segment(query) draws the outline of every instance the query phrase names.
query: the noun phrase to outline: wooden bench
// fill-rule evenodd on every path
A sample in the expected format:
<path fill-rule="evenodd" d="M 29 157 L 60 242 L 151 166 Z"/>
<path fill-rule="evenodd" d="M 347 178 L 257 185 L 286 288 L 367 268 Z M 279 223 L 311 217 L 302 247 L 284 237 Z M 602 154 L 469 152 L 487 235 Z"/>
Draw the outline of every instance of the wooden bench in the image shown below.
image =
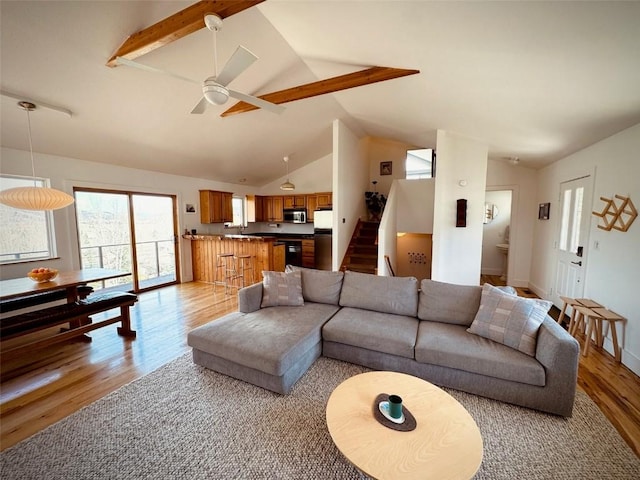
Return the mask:
<path fill-rule="evenodd" d="M 34 293 L 27 296 L 7 299 L 0 302 L 0 313 L 10 312 L 39 305 L 56 301 L 67 299 L 67 292 L 65 288 L 43 292 Z M 77 288 L 79 298 L 84 299 L 94 291 L 92 287 L 84 285 Z"/>
<path fill-rule="evenodd" d="M 127 337 L 136 337 L 136 332 L 131 330 L 129 309 L 137 300 L 137 296 L 131 293 L 123 292 L 106 292 L 91 295 L 86 298 L 77 302 L 58 305 L 5 318 L 0 320 L 0 340 L 6 340 L 28 334 L 59 325 L 69 323 L 72 328 L 46 338 L 37 340 L 12 348 L 2 351 L 2 359 L 12 358 L 24 352 L 31 351 L 64 341 L 110 324 L 121 322 L 121 326 L 117 330 L 119 335 Z M 90 321 L 89 316 L 109 310 L 115 308 L 120 308 L 120 315 L 96 322 Z"/>

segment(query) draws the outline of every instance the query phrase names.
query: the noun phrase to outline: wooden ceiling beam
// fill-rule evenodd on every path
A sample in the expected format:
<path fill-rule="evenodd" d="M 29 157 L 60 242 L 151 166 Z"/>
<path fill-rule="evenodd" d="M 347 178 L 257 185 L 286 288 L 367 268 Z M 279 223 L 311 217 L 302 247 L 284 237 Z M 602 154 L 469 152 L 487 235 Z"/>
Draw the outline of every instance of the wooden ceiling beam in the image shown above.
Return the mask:
<path fill-rule="evenodd" d="M 173 42 L 205 27 L 204 16 L 209 13 L 215 13 L 223 19 L 263 2 L 265 0 L 202 0 L 170 16 L 151 26 L 131 35 L 120 47 L 108 61 L 106 65 L 110 67 L 117 66 L 116 57 L 122 57 L 132 60 L 163 46 Z"/>
<path fill-rule="evenodd" d="M 364 70 L 319 81 L 259 96 L 259 98 L 275 104 L 281 104 L 343 90 L 420 73 L 419 70 L 400 69 L 388 67 L 380 67 L 376 66 Z M 255 106 L 244 102 L 239 102 L 221 114 L 222 118 L 223 117 L 259 109 Z"/>

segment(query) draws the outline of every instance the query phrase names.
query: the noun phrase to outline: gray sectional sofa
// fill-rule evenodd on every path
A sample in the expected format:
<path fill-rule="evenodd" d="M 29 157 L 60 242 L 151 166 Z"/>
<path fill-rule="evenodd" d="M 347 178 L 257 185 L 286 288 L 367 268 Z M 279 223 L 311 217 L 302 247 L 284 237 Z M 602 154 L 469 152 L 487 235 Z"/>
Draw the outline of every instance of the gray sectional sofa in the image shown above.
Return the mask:
<path fill-rule="evenodd" d="M 485 300 L 486 287 L 464 286 L 426 280 L 420 283 L 413 277 L 384 277 L 352 272 L 329 272 L 294 267 L 274 297 L 273 285 L 258 283 L 239 291 L 239 310 L 191 331 L 188 336 L 195 363 L 279 393 L 286 394 L 317 358 L 321 355 L 377 369 L 403 372 L 422 378 L 435 384 L 567 417 L 571 416 L 575 394 L 579 354 L 578 342 L 544 312 L 530 335 L 533 339 L 530 354 L 468 331 Z M 505 304 L 532 302 L 510 294 L 497 300 Z M 263 306 L 268 295 L 265 289 L 271 290 L 271 305 L 276 297 L 277 306 Z M 297 294 L 295 281 L 301 291 L 300 298 L 291 301 Z"/>

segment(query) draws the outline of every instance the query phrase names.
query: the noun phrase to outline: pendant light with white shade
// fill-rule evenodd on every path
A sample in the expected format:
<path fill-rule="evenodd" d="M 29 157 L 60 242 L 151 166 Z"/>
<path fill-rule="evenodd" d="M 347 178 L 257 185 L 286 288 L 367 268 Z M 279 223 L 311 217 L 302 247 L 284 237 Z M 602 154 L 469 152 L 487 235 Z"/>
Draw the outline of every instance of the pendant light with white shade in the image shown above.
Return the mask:
<path fill-rule="evenodd" d="M 34 210 L 54 210 L 66 207 L 74 202 L 74 198 L 70 195 L 62 191 L 42 186 L 38 188 L 35 173 L 30 117 L 30 112 L 36 108 L 36 104 L 26 101 L 19 101 L 18 106 L 27 112 L 27 116 L 30 154 L 31 158 L 32 174 L 34 185 L 33 187 L 18 187 L 0 191 L 0 203 L 19 209 Z"/>
<path fill-rule="evenodd" d="M 289 191 L 295 190 L 295 185 L 289 181 L 289 172 L 288 167 L 289 157 L 285 155 L 284 160 L 286 167 L 286 173 L 287 179 L 284 183 L 280 185 L 280 189 L 282 190 Z"/>

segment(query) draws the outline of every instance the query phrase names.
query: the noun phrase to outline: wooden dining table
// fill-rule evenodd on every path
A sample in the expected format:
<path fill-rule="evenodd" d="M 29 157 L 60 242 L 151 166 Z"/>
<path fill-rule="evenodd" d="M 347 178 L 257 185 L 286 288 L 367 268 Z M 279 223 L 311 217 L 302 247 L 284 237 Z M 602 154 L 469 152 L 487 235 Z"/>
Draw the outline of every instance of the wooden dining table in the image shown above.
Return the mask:
<path fill-rule="evenodd" d="M 67 302 L 72 303 L 78 299 L 78 287 L 89 283 L 116 278 L 123 277 L 132 274 L 130 272 L 112 269 L 102 268 L 89 268 L 85 269 L 68 271 L 60 271 L 55 279 L 50 281 L 41 283 L 35 282 L 27 277 L 3 280 L 0 280 L 0 301 L 15 298 L 24 297 L 38 293 L 66 288 L 67 296 Z"/>

